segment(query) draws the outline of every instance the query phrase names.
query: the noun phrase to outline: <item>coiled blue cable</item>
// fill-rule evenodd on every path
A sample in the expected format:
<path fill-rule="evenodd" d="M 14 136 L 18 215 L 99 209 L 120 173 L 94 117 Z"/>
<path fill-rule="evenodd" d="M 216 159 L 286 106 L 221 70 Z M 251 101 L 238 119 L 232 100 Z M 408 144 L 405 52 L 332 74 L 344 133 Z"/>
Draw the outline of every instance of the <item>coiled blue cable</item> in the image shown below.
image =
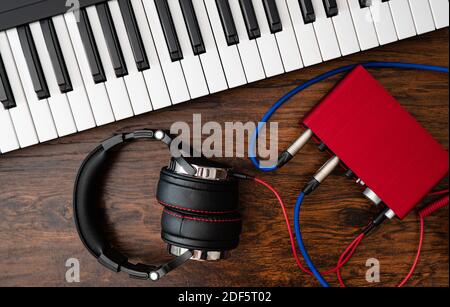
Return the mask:
<path fill-rule="evenodd" d="M 276 170 L 278 166 L 266 167 L 262 167 L 256 156 L 255 149 L 257 139 L 261 129 L 279 108 L 291 98 L 297 94 L 315 84 L 334 76 L 354 69 L 358 64 L 354 64 L 341 67 L 330 71 L 316 77 L 300 85 L 289 92 L 276 102 L 265 114 L 261 120 L 256 131 L 252 135 L 250 147 L 250 159 L 253 165 L 261 171 L 268 172 Z M 305 261 L 313 274 L 323 287 L 329 287 L 328 283 L 316 268 L 308 253 L 304 244 L 300 228 L 300 212 L 301 206 L 305 197 L 305 193 L 301 192 L 296 202 L 294 220 L 294 226 L 297 243 Z M 392 62 L 368 62 L 359 64 L 366 68 L 386 68 L 413 69 L 427 71 L 431 71 L 449 74 L 449 69 L 446 67 L 410 63 Z"/>

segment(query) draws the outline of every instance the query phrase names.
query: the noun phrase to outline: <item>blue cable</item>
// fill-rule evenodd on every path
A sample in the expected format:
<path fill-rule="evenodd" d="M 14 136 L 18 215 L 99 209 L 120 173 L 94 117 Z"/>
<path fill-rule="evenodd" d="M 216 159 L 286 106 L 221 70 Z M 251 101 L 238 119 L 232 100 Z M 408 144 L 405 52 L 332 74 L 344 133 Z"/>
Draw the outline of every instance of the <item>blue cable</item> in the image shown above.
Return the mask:
<path fill-rule="evenodd" d="M 250 147 L 250 159 L 255 167 L 264 172 L 268 172 L 276 170 L 277 166 L 267 167 L 262 167 L 255 154 L 256 141 L 261 129 L 279 108 L 291 98 L 297 94 L 315 84 L 334 76 L 354 69 L 358 64 L 344 66 L 330 71 L 318 76 L 302 84 L 290 91 L 279 100 L 267 111 L 258 125 L 257 129 L 252 135 Z M 305 193 L 301 192 L 297 200 L 295 208 L 294 224 L 296 239 L 301 253 L 310 270 L 323 287 L 329 287 L 328 283 L 319 272 L 312 261 L 305 247 L 300 229 L 300 212 L 301 206 L 305 197 Z M 360 64 L 366 68 L 388 68 L 413 69 L 438 72 L 443 73 L 449 73 L 449 69 L 446 67 L 408 63 L 392 62 L 369 62 Z"/>
<path fill-rule="evenodd" d="M 297 94 L 313 85 L 339 74 L 352 70 L 358 65 L 361 65 L 366 68 L 388 68 L 411 69 L 439 72 L 442 73 L 449 73 L 449 69 L 446 67 L 408 63 L 394 62 L 368 62 L 360 64 L 354 64 L 341 67 L 330 71 L 320 75 L 298 86 L 286 94 L 280 99 L 266 112 L 258 125 L 258 127 L 252 136 L 250 146 L 250 159 L 253 165 L 261 171 L 268 172 L 276 170 L 278 166 L 262 167 L 256 156 L 255 149 L 257 139 L 261 129 L 279 108 L 291 98 Z"/>
<path fill-rule="evenodd" d="M 314 264 L 309 255 L 307 251 L 303 241 L 299 223 L 300 217 L 300 211 L 305 195 L 303 192 L 301 192 L 296 202 L 295 210 L 294 215 L 294 224 L 295 234 L 297 242 L 300 252 L 301 252 L 306 263 L 313 274 L 323 287 L 329 287 L 328 283 L 317 269 Z"/>

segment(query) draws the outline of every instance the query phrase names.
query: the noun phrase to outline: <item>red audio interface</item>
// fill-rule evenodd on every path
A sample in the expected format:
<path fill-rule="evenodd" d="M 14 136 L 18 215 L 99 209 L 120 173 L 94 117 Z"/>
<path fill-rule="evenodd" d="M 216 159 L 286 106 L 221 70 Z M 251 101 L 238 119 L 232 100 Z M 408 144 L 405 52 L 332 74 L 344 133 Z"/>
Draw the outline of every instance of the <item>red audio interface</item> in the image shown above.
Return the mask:
<path fill-rule="evenodd" d="M 388 206 L 399 218 L 403 218 L 448 174 L 449 164 L 448 152 L 420 125 L 378 81 L 363 68 L 359 66 L 349 73 L 304 119 L 303 124 L 308 128 L 312 130 L 316 138 L 323 142 L 332 153 L 338 156 L 346 168 L 350 169 L 368 188 L 373 195 Z"/>

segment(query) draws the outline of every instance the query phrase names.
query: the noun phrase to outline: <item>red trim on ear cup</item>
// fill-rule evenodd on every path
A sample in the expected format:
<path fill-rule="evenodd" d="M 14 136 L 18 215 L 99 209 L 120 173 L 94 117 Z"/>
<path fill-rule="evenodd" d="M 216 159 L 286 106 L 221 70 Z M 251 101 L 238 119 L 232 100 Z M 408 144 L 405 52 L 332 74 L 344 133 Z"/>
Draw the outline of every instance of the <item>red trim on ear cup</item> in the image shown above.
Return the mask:
<path fill-rule="evenodd" d="M 164 210 L 165 213 L 177 218 L 184 219 L 192 220 L 195 221 L 213 223 L 228 223 L 241 222 L 242 220 L 241 218 L 229 219 L 225 219 L 207 218 L 203 218 L 190 216 L 178 214 L 168 210 Z"/>
<path fill-rule="evenodd" d="M 197 210 L 179 206 L 177 206 L 165 203 L 163 201 L 159 200 L 157 200 L 159 204 L 165 207 L 166 207 L 178 210 L 190 212 L 205 214 L 225 214 L 238 213 L 238 210 L 222 211 L 215 211 Z"/>
<path fill-rule="evenodd" d="M 239 237 L 242 230 L 242 220 L 240 214 L 236 213 L 217 215 L 213 216 L 209 214 L 191 213 L 181 210 L 179 211 L 165 207 L 163 211 L 161 222 L 162 229 L 161 236 L 164 241 L 169 244 L 178 246 L 193 250 L 216 251 L 221 251 L 230 250 L 236 248 L 239 242 Z"/>

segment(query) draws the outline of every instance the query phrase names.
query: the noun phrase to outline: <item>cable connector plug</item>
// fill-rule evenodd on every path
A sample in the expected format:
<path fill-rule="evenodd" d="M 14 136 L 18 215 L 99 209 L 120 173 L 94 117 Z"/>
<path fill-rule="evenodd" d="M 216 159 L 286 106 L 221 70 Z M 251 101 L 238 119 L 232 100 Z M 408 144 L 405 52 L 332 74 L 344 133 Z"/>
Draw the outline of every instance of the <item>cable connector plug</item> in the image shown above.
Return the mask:
<path fill-rule="evenodd" d="M 315 178 L 313 178 L 306 184 L 303 190 L 303 193 L 306 195 L 308 195 L 315 191 L 320 185 L 320 181 L 319 183 Z"/>
<path fill-rule="evenodd" d="M 293 157 L 287 150 L 286 150 L 282 152 L 278 159 L 277 166 L 277 168 L 281 168 L 282 167 L 290 161 Z"/>
<path fill-rule="evenodd" d="M 339 164 L 340 163 L 340 159 L 336 156 L 334 156 L 323 165 L 317 172 L 313 177 L 305 186 L 303 190 L 304 194 L 308 195 L 318 188 L 322 182 L 326 179 Z"/>
<path fill-rule="evenodd" d="M 231 175 L 235 178 L 241 180 L 255 180 L 255 177 L 254 177 L 250 175 L 245 174 L 236 172 L 232 172 Z"/>
<path fill-rule="evenodd" d="M 278 160 L 277 167 L 280 168 L 286 164 L 304 147 L 311 138 L 313 135 L 313 133 L 311 129 L 307 129 L 287 150 L 283 151 Z"/>
<path fill-rule="evenodd" d="M 388 213 L 390 210 L 391 209 L 387 207 L 379 213 L 369 224 L 363 231 L 364 235 L 366 236 L 372 231 L 383 223 L 388 219 Z"/>

